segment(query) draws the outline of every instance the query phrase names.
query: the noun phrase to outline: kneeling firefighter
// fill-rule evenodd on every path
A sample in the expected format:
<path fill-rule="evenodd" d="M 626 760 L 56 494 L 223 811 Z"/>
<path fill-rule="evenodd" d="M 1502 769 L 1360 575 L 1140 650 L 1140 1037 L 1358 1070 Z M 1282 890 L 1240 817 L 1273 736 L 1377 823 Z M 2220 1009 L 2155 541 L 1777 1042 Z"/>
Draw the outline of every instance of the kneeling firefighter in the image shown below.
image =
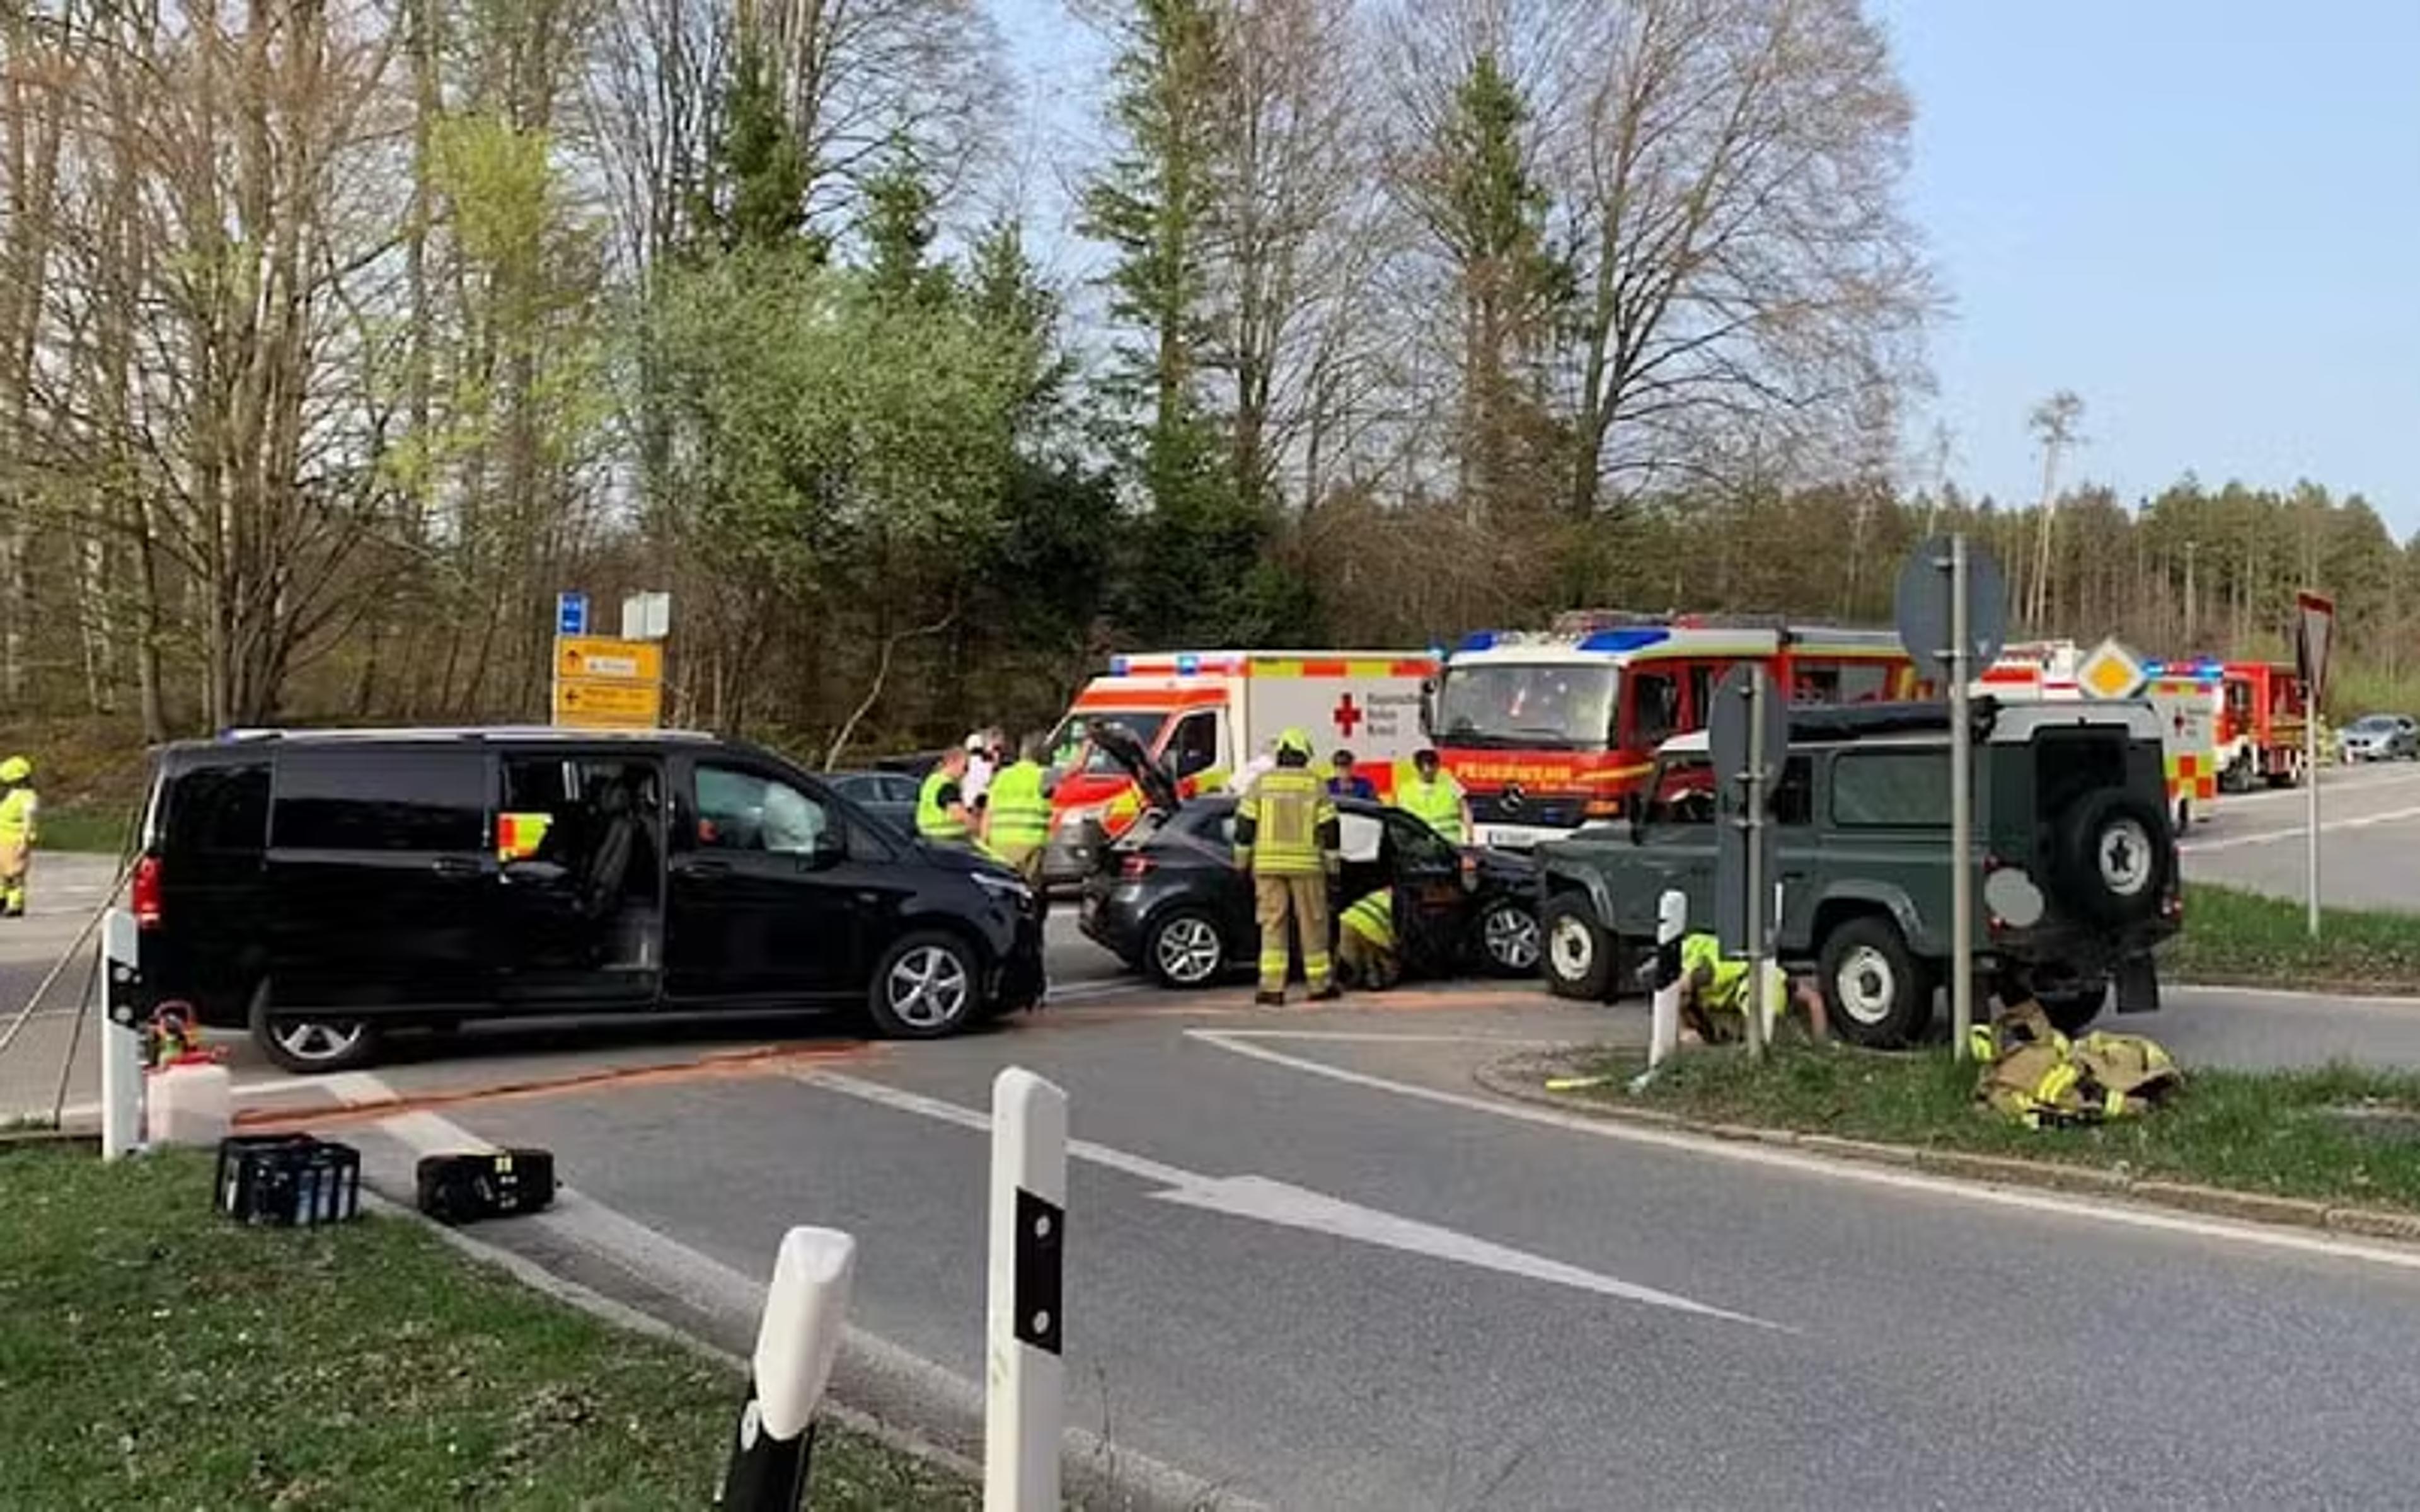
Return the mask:
<path fill-rule="evenodd" d="M 1358 990 L 1382 991 L 1395 984 L 1402 977 L 1401 953 L 1393 918 L 1393 888 L 1382 887 L 1366 894 L 1344 910 L 1340 918 L 1338 953 L 1346 982 Z"/>
<path fill-rule="evenodd" d="M 1714 934 L 1699 932 L 1686 934 L 1682 941 L 1683 994 L 1681 1011 L 1683 1021 L 1707 1043 L 1728 1042 L 1745 1037 L 1745 1015 L 1751 1002 L 1748 961 L 1725 957 Z M 1823 997 L 1810 986 L 1792 983 L 1779 965 L 1769 960 L 1764 963 L 1763 991 L 1757 1004 L 1769 1012 L 1768 1022 L 1780 1023 L 1793 1003 L 1807 1010 L 1809 1033 L 1816 1039 L 1825 1038 L 1828 1028 Z"/>
<path fill-rule="evenodd" d="M 1259 934 L 1259 1004 L 1282 1007 L 1289 957 L 1289 924 L 1298 938 L 1311 1001 L 1326 1001 L 1340 995 L 1331 977 L 1327 884 L 1340 864 L 1341 838 L 1337 811 L 1321 778 L 1310 770 L 1312 744 L 1304 730 L 1288 728 L 1277 740 L 1276 765 L 1249 783 L 1235 811 L 1234 864 L 1253 877 Z"/>

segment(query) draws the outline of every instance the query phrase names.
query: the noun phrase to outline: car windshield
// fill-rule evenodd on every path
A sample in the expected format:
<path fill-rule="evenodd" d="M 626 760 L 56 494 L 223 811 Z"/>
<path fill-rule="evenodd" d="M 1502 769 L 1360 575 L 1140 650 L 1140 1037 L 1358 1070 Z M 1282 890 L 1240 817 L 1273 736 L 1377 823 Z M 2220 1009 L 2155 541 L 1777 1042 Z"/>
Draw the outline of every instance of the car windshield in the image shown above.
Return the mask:
<path fill-rule="evenodd" d="M 2397 721 L 2392 716 L 2373 715 L 2357 719 L 2349 729 L 2353 733 L 2391 733 L 2397 726 Z"/>
<path fill-rule="evenodd" d="M 1441 741 L 1449 745 L 1578 750 L 1606 749 L 1615 704 L 1618 672 L 1611 667 L 1591 665 L 1481 663 L 1448 667 L 1436 700 L 1435 731 Z"/>
<path fill-rule="evenodd" d="M 1067 773 L 1085 739 L 1087 725 L 1097 721 L 1123 729 L 1145 750 L 1149 752 L 1170 715 L 1164 709 L 1101 712 L 1076 711 L 1068 715 L 1051 739 L 1050 764 L 1055 772 Z M 1103 749 L 1095 746 L 1082 770 L 1094 775 L 1123 775 L 1124 769 Z"/>

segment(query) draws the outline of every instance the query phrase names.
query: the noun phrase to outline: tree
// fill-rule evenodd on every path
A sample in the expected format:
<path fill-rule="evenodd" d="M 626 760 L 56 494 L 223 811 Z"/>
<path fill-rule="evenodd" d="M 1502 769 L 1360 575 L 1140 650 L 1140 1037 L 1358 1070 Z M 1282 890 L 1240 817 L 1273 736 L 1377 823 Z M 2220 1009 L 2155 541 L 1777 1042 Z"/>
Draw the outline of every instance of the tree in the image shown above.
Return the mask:
<path fill-rule="evenodd" d="M 2085 404 L 2073 392 L 2062 389 L 2040 403 L 2029 413 L 2027 424 L 2042 447 L 2044 467 L 2037 550 L 2025 619 L 2038 631 L 2048 624 L 2054 602 L 2051 591 L 2058 465 L 2066 451 L 2081 440 L 2077 427 Z"/>

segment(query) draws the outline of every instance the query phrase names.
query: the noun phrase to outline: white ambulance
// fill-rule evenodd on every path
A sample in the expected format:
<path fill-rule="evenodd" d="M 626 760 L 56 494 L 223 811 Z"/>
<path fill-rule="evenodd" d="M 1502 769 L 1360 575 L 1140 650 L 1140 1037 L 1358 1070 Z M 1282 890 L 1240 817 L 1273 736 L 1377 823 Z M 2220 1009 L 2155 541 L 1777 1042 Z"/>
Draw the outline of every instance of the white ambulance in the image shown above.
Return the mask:
<path fill-rule="evenodd" d="M 1084 746 L 1088 724 L 1102 719 L 1122 728 L 1188 796 L 1207 784 L 1222 784 L 1269 752 L 1281 731 L 1299 726 L 1315 743 L 1315 764 L 1325 770 L 1334 751 L 1349 748 L 1382 799 L 1391 793 L 1396 766 L 1423 744 L 1420 717 L 1424 687 L 1438 675 L 1439 659 L 1434 653 L 1406 651 L 1277 651 L 1233 650 L 1136 654 L 1112 656 L 1107 673 L 1094 678 L 1077 697 L 1054 737 L 1053 840 L 1045 868 L 1049 881 L 1070 881 L 1082 872 L 1072 843 L 1086 820 L 1099 820 L 1113 837 L 1131 816 L 1130 779 L 1106 753 L 1094 748 L 1078 770 L 1066 769 Z"/>
<path fill-rule="evenodd" d="M 2148 677 L 2134 697 L 2150 704 L 2161 722 L 2167 795 L 2176 830 L 2180 835 L 2195 822 L 2207 822 L 2216 806 L 2222 760 L 2218 743 L 2226 693 L 2220 670 L 2215 665 L 2141 663 Z M 2024 702 L 2079 700 L 2086 696 L 2079 679 L 2086 655 L 2072 641 L 2052 640 L 2010 645 L 1973 685 L 1973 692 Z"/>

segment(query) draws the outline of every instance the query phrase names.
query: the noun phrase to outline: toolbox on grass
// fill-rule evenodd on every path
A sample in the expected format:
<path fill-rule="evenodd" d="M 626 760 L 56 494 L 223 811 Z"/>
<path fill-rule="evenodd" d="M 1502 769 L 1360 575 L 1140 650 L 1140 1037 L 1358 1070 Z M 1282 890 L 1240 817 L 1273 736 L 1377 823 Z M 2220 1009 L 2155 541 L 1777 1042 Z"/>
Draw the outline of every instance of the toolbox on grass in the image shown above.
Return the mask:
<path fill-rule="evenodd" d="M 346 1222 L 359 1215 L 360 1155 L 352 1147 L 305 1134 L 236 1135 L 219 1141 L 214 1190 L 219 1211 L 243 1224 L 302 1227 Z"/>

